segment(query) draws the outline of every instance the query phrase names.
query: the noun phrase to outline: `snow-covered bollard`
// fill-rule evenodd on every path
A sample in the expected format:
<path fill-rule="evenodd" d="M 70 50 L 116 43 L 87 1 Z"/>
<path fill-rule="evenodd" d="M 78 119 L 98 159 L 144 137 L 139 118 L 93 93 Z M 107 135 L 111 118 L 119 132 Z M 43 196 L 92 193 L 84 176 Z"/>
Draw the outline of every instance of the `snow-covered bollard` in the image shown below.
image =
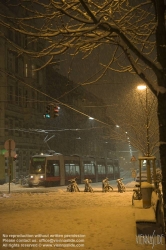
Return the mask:
<path fill-rule="evenodd" d="M 154 186 L 151 184 L 147 182 L 142 182 L 141 185 L 141 191 L 143 203 L 143 208 L 147 208 L 151 206 L 151 199 L 152 191 L 154 190 Z"/>

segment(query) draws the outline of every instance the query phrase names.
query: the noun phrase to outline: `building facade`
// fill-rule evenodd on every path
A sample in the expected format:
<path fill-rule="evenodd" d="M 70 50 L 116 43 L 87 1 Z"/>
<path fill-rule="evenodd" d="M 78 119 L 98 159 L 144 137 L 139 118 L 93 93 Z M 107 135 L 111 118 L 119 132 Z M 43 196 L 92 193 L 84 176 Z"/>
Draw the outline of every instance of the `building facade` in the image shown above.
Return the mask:
<path fill-rule="evenodd" d="M 43 63 L 40 58 L 34 62 L 33 58 L 23 53 L 21 54 L 17 52 L 17 47 L 22 48 L 22 52 L 27 49 L 38 50 L 38 46 L 45 46 L 33 41 L 29 42 L 27 37 L 9 29 L 1 27 L 1 33 L 5 35 L 0 37 L 0 79 L 0 110 L 0 163 L 1 167 L 0 172 L 0 184 L 8 181 L 9 158 L 5 156 L 5 152 L 4 145 L 5 141 L 10 139 L 14 140 L 16 145 L 15 152 L 16 157 L 12 159 L 12 174 L 11 178 L 20 177 L 20 175 L 27 175 L 31 156 L 37 153 L 45 152 L 51 150 L 64 154 L 68 154 L 91 155 L 103 157 L 116 157 L 115 154 L 114 142 L 110 142 L 109 147 L 105 145 L 104 134 L 110 127 L 106 125 L 110 123 L 104 108 L 98 108 L 103 101 L 83 89 L 59 74 L 52 67 L 47 67 L 36 71 Z M 51 104 L 60 106 L 59 117 L 47 119 L 43 116 L 46 112 L 46 107 Z M 15 15 L 6 5 L 1 4 L 1 11 L 6 14 Z M 96 118 L 90 121 L 90 117 Z M 96 108 L 91 108 L 95 104 Z"/>

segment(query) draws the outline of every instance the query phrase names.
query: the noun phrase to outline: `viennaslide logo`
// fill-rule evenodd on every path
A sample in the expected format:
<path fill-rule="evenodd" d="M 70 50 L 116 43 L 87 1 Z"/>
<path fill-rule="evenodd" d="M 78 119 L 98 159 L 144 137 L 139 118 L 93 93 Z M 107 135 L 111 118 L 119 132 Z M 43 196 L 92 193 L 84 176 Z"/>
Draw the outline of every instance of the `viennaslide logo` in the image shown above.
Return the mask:
<path fill-rule="evenodd" d="M 164 236 L 163 234 L 159 235 L 156 235 L 155 233 L 155 229 L 152 235 L 140 234 L 136 235 L 136 243 L 142 245 L 152 245 L 152 250 L 155 246 L 160 245 L 164 245 Z"/>

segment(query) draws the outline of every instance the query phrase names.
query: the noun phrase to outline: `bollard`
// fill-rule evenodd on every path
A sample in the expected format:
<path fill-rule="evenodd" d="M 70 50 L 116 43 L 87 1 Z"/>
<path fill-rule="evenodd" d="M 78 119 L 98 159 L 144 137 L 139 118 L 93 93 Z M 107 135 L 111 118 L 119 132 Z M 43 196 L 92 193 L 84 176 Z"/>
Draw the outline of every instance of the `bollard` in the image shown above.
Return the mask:
<path fill-rule="evenodd" d="M 151 197 L 153 189 L 153 185 L 147 182 L 142 182 L 141 185 L 141 191 L 143 204 L 143 208 L 149 208 L 151 205 Z"/>

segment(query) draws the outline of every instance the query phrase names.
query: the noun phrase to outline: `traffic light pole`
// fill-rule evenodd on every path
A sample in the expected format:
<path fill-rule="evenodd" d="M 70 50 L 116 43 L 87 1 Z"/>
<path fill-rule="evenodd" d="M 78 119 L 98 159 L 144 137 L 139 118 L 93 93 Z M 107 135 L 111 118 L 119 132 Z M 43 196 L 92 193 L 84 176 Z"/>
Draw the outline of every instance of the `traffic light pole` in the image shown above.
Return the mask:
<path fill-rule="evenodd" d="M 12 165 L 12 157 L 13 153 L 14 153 L 16 152 L 11 151 L 15 149 L 15 144 L 14 140 L 10 139 L 9 139 L 5 141 L 4 146 L 4 148 L 8 151 L 5 153 L 5 157 L 9 158 L 8 159 L 8 168 L 9 184 L 9 194 L 10 192 L 10 185 L 11 181 Z"/>
<path fill-rule="evenodd" d="M 10 190 L 11 176 L 11 140 L 9 140 L 9 193 L 10 195 Z"/>

